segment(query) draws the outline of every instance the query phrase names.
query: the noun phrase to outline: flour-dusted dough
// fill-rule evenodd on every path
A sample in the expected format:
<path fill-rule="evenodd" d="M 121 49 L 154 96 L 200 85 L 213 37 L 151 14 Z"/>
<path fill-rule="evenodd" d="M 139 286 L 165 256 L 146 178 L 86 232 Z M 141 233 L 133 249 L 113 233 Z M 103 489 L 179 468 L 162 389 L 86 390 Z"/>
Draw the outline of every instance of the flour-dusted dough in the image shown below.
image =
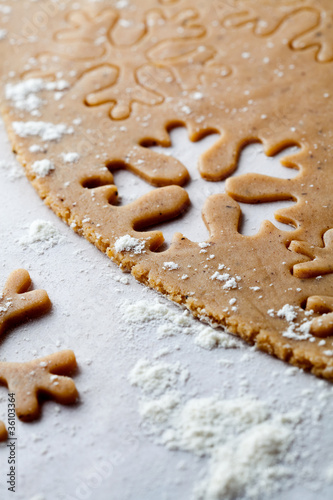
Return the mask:
<path fill-rule="evenodd" d="M 35 419 L 39 416 L 40 409 L 39 404 L 39 397 L 41 394 L 50 396 L 56 401 L 62 404 L 72 404 L 78 399 L 78 393 L 76 387 L 72 379 L 66 375 L 71 375 L 75 371 L 77 367 L 76 359 L 73 351 L 68 350 L 55 353 L 42 358 L 23 363 L 7 362 L 0 362 L 0 382 L 6 384 L 10 393 L 15 393 L 15 409 L 18 416 L 21 420 L 29 421 Z"/>
<path fill-rule="evenodd" d="M 59 403 L 66 404 L 74 403 L 78 397 L 78 392 L 72 379 L 64 375 L 71 375 L 76 369 L 77 365 L 75 356 L 73 351 L 68 350 L 55 353 L 42 358 L 23 363 L 7 362 L 0 361 L 0 384 L 8 387 L 9 392 L 15 394 L 15 409 L 18 417 L 24 420 L 31 420 L 39 417 L 39 394 L 49 395 Z M 31 280 L 29 273 L 23 269 L 18 269 L 10 274 L 0 296 L 0 334 L 3 334 L 6 329 L 29 318 L 35 317 L 44 314 L 50 310 L 51 303 L 46 290 L 37 290 L 29 291 Z M 4 423 L 0 421 L 0 441 L 7 439 L 7 432 Z"/>
<path fill-rule="evenodd" d="M 141 281 L 189 308 L 195 315 L 215 321 L 266 351 L 321 376 L 333 379 L 332 262 L 331 231 L 333 224 L 331 149 L 331 121 L 333 106 L 333 73 L 332 4 L 330 0 L 231 0 L 227 2 L 147 0 L 120 2 L 80 2 L 80 8 L 73 8 L 72 2 L 23 1 L 11 4 L 11 13 L 2 17 L 0 50 L 3 97 L 2 110 L 14 148 L 36 190 L 49 206 L 76 231 L 83 235 Z M 149 231 L 149 226 L 177 216 L 190 204 L 185 185 L 190 176 L 184 166 L 174 158 L 154 152 L 146 147 L 152 144 L 170 145 L 169 129 L 180 124 L 186 125 L 191 140 L 195 141 L 212 132 L 220 132 L 220 140 L 200 158 L 199 169 L 204 182 L 227 178 L 226 193 L 209 197 L 202 212 L 210 235 L 206 249 L 177 233 L 168 251 L 156 252 L 164 240 L 161 231 Z M 299 153 L 283 158 L 283 166 L 298 170 L 296 177 L 286 180 L 255 174 L 237 176 L 237 163 L 241 149 L 250 142 L 261 142 L 267 155 L 273 155 L 290 145 L 299 145 Z M 241 212 L 238 202 L 257 203 L 277 200 L 294 200 L 295 204 L 276 213 L 276 218 L 295 227 L 294 233 L 281 231 L 266 220 L 256 236 L 243 236 L 237 231 Z M 157 188 L 129 205 L 117 206 L 118 193 L 111 173 L 118 168 L 127 169 Z M 120 245 L 119 238 L 139 241 L 140 252 Z M 53 168 L 39 168 L 45 158 Z"/>
<path fill-rule="evenodd" d="M 8 328 L 29 318 L 35 317 L 47 313 L 51 307 L 51 303 L 46 290 L 37 290 L 29 291 L 31 284 L 31 279 L 29 273 L 23 269 L 18 269 L 10 274 L 6 283 L 0 296 L 0 336 Z"/>

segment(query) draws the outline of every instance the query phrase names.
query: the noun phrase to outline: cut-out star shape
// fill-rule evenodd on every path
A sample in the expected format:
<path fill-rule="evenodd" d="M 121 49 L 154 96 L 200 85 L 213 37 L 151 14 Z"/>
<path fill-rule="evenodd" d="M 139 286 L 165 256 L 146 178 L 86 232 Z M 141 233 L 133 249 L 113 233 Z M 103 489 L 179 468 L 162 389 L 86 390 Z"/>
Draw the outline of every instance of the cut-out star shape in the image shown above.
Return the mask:
<path fill-rule="evenodd" d="M 306 256 L 314 260 L 297 264 L 293 267 L 293 273 L 295 277 L 303 279 L 316 277 L 321 275 L 333 273 L 333 229 L 326 231 L 323 237 L 324 246 L 323 248 L 314 246 L 304 241 L 292 241 L 288 249 Z"/>

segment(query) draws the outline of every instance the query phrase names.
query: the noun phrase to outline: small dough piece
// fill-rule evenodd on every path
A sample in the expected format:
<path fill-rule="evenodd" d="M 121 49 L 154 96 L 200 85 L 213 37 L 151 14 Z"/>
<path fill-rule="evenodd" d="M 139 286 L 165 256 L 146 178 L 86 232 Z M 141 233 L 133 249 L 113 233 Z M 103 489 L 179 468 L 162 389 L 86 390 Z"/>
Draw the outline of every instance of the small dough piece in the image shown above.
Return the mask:
<path fill-rule="evenodd" d="M 46 290 L 40 290 L 28 291 L 31 285 L 31 279 L 29 273 L 23 269 L 19 269 L 11 273 L 0 296 L 0 336 L 7 329 L 27 319 L 39 316 L 49 311 L 51 307 L 51 303 Z"/>
<path fill-rule="evenodd" d="M 23 363 L 5 362 L 0 362 L 0 382 L 8 387 L 9 392 L 15 393 L 16 403 L 16 413 L 19 418 L 25 421 L 30 421 L 37 418 L 40 413 L 39 397 L 41 394 L 49 396 L 56 401 L 62 404 L 74 404 L 78 397 L 78 393 L 75 385 L 73 381 L 69 376 L 76 370 L 77 366 L 76 359 L 73 351 L 67 350 L 55 353 L 42 358 Z"/>
<path fill-rule="evenodd" d="M 8 437 L 8 433 L 4 423 L 3 421 L 0 421 L 0 442 L 6 441 Z"/>
<path fill-rule="evenodd" d="M 320 316 L 313 320 L 311 326 L 311 331 L 314 335 L 318 337 L 322 337 L 326 338 L 333 335 L 333 297 L 331 296 L 326 297 L 318 296 L 313 296 L 308 298 L 307 302 L 306 309 L 314 311 L 316 313 L 320 314 Z"/>

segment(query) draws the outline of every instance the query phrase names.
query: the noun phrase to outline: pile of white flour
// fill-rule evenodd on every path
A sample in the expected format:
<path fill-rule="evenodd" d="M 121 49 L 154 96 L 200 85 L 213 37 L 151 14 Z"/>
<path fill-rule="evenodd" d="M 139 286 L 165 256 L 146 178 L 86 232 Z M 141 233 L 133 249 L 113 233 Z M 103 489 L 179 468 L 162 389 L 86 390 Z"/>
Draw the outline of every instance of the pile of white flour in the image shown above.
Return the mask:
<path fill-rule="evenodd" d="M 49 221 L 41 220 L 38 219 L 32 222 L 29 228 L 27 234 L 22 237 L 18 242 L 25 248 L 29 247 L 36 251 L 40 256 L 45 251 L 61 242 L 65 239 L 63 235 L 59 232 L 55 225 Z"/>
<path fill-rule="evenodd" d="M 214 328 L 195 319 L 189 311 L 181 309 L 173 304 L 162 303 L 157 299 L 151 300 L 141 300 L 134 303 L 130 303 L 124 304 L 124 319 L 126 323 L 138 327 L 143 326 L 148 323 L 156 323 L 156 331 L 159 338 L 171 337 L 181 334 L 193 335 L 195 344 L 202 348 L 210 350 L 217 347 L 222 348 L 237 348 L 243 346 L 242 341 L 219 328 Z"/>
<path fill-rule="evenodd" d="M 21 166 L 16 162 L 12 160 L 1 160 L 0 163 L 0 169 L 4 172 L 6 176 L 10 181 L 14 181 L 23 177 L 24 177 L 24 172 Z"/>
<path fill-rule="evenodd" d="M 259 499 L 278 490 L 281 478 L 286 486 L 290 474 L 288 464 L 295 459 L 290 450 L 293 439 L 293 428 L 300 420 L 300 413 L 296 412 L 286 414 L 272 415 L 269 407 L 255 398 L 248 396 L 232 399 L 224 399 L 217 395 L 210 397 L 185 399 L 184 385 L 190 374 L 178 364 L 154 363 L 144 360 L 139 360 L 130 373 L 129 380 L 132 385 L 139 387 L 144 395 L 140 402 L 139 411 L 144 423 L 147 434 L 151 436 L 156 443 L 165 445 L 169 449 L 189 452 L 201 457 L 208 457 L 208 466 L 203 472 L 203 477 L 194 487 L 194 498 L 198 500 L 232 500 L 244 498 Z"/>

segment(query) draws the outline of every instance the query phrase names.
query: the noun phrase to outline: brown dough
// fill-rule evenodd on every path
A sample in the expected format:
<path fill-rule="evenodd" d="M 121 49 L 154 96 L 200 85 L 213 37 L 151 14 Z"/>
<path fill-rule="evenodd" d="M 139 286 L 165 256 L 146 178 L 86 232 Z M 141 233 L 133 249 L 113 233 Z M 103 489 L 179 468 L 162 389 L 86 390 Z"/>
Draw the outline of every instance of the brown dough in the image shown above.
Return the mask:
<path fill-rule="evenodd" d="M 8 328 L 29 318 L 32 318 L 46 313 L 51 307 L 51 303 L 46 291 L 40 290 L 28 291 L 31 285 L 31 279 L 29 273 L 23 269 L 19 269 L 11 273 L 0 296 L 0 336 Z"/>
<path fill-rule="evenodd" d="M 38 417 L 40 411 L 38 397 L 41 394 L 48 395 L 61 404 L 72 404 L 78 399 L 78 392 L 72 379 L 65 375 L 70 375 L 76 370 L 77 366 L 75 356 L 73 351 L 68 350 L 55 353 L 42 358 L 23 363 L 0 362 L 0 382 L 6 385 L 10 393 L 15 393 L 16 412 L 19 418 L 26 421 L 32 420 Z"/>
<path fill-rule="evenodd" d="M 232 0 L 225 2 L 209 2 L 201 0 L 140 0 L 126 4 L 81 1 L 79 10 L 72 10 L 72 2 L 62 2 L 63 10 L 51 1 L 31 2 L 24 0 L 11 4 L 12 12 L 1 22 L 8 33 L 0 43 L 1 72 L 3 87 L 2 110 L 14 148 L 36 190 L 49 206 L 64 220 L 138 279 L 187 307 L 197 316 L 215 321 L 266 351 L 322 377 L 333 379 L 333 331 L 332 308 L 333 286 L 331 231 L 333 224 L 331 145 L 332 141 L 331 124 L 333 105 L 333 8 L 331 0 Z M 176 159 L 148 150 L 148 144 L 170 145 L 169 129 L 180 124 L 186 125 L 191 140 L 195 141 L 214 131 L 222 137 L 200 158 L 199 169 L 204 180 L 213 181 L 227 178 L 226 193 L 209 197 L 202 212 L 210 235 L 207 250 L 177 234 L 166 252 L 156 252 L 163 242 L 161 231 L 149 231 L 149 226 L 178 216 L 189 204 L 186 188 L 189 173 Z M 283 166 L 298 170 L 298 176 L 286 180 L 260 175 L 237 176 L 237 162 L 242 148 L 250 142 L 261 142 L 267 155 L 273 155 L 288 146 L 299 145 L 299 153 L 283 158 Z M 292 234 L 265 222 L 257 235 L 249 237 L 238 233 L 240 210 L 237 201 L 256 203 L 276 200 L 294 200 L 294 206 L 276 212 L 276 218 L 297 228 Z M 117 192 L 111 172 L 120 168 L 126 169 L 158 188 L 127 206 L 117 206 Z M 33 78 L 44 78 L 37 104 L 26 89 L 22 101 L 11 86 Z M 119 250 L 119 238 L 127 235 L 144 243 L 144 250 Z M 44 175 L 36 162 L 47 158 L 50 169 Z M 78 153 L 72 163 L 66 163 L 64 154 Z M 58 124 L 55 132 L 47 123 Z M 42 152 L 30 147 L 37 144 Z M 165 262 L 174 263 L 173 270 Z"/>
<path fill-rule="evenodd" d="M 8 437 L 8 433 L 6 428 L 4 422 L 0 421 L 0 442 L 6 441 Z"/>

